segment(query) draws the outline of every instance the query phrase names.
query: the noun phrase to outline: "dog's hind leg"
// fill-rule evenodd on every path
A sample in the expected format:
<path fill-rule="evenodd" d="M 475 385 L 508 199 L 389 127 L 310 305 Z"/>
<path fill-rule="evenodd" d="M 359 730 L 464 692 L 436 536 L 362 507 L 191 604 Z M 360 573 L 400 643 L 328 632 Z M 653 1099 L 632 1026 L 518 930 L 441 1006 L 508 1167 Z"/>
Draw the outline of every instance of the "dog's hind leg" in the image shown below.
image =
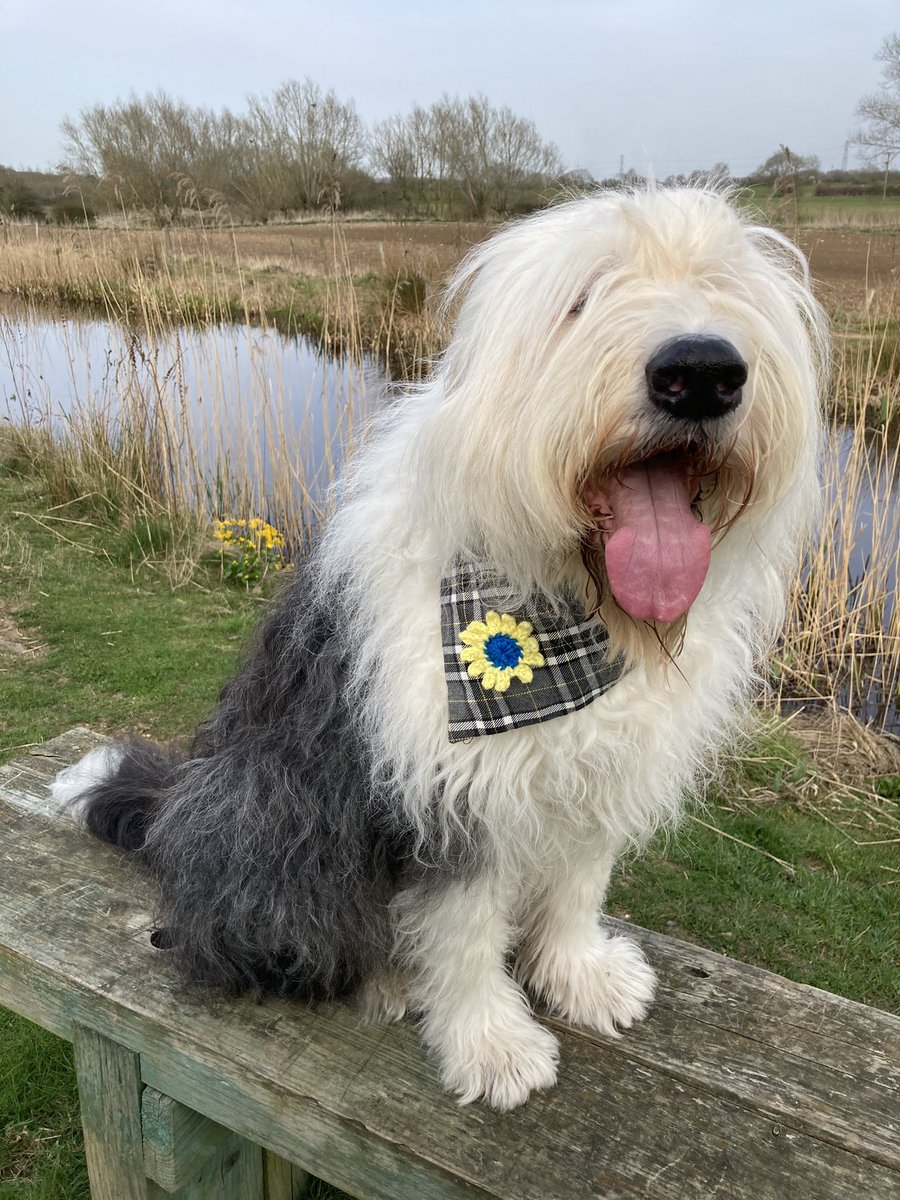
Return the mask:
<path fill-rule="evenodd" d="M 407 1010 L 409 982 L 405 971 L 390 962 L 382 969 L 370 976 L 363 984 L 357 994 L 357 1005 L 364 1019 L 371 1024 L 388 1024 L 403 1018 Z"/>
<path fill-rule="evenodd" d="M 637 944 L 624 936 L 610 936 L 599 923 L 599 916 L 618 846 L 594 855 L 573 856 L 546 876 L 532 898 L 523 923 L 523 935 L 516 975 L 557 1014 L 577 1025 L 585 1026 L 611 1037 L 644 1017 L 655 992 L 656 977 Z"/>
<path fill-rule="evenodd" d="M 448 882 L 431 891 L 414 887 L 400 896 L 397 903 L 400 944 L 411 971 L 411 1005 L 420 1012 L 423 1039 L 438 1059 L 445 1088 L 457 1094 L 463 1104 L 482 1098 L 499 1110 L 513 1109 L 526 1101 L 531 1092 L 555 1084 L 559 1048 L 556 1039 L 532 1017 L 527 997 L 508 972 L 505 959 L 514 939 L 510 899 L 504 896 L 495 879 L 479 877 L 469 882 Z"/>

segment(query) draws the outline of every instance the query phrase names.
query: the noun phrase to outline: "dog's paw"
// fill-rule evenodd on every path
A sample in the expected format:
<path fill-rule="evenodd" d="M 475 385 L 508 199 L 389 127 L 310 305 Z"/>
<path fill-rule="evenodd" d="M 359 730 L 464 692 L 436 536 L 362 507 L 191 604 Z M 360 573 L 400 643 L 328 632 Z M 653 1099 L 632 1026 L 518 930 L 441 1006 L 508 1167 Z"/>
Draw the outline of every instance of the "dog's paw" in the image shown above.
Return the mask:
<path fill-rule="evenodd" d="M 530 1017 L 511 1028 L 507 1026 L 502 1033 L 489 1029 L 460 1039 L 452 1053 L 445 1050 L 441 1054 L 441 1077 L 445 1088 L 458 1096 L 461 1106 L 482 1099 L 497 1111 L 508 1111 L 525 1103 L 532 1092 L 552 1087 L 556 1081 L 559 1050 L 557 1038 Z"/>
<path fill-rule="evenodd" d="M 360 988 L 357 994 L 357 1005 L 365 1021 L 372 1024 L 389 1024 L 400 1020 L 405 1016 L 408 1006 L 406 980 L 401 972 L 393 967 L 389 967 L 367 979 Z"/>
<path fill-rule="evenodd" d="M 556 1014 L 573 1023 L 593 1029 L 609 1037 L 619 1037 L 619 1032 L 644 1018 L 655 993 L 656 976 L 639 947 L 627 937 L 600 938 L 577 955 L 545 958 L 537 972 L 532 973 L 530 983 L 543 997 Z"/>

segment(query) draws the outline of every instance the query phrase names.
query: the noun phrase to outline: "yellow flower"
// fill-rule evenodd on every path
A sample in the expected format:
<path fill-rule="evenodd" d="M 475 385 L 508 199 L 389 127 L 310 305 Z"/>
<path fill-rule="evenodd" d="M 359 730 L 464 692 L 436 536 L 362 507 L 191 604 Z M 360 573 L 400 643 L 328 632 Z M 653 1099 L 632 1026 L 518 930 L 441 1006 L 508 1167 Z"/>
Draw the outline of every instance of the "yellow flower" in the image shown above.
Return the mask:
<path fill-rule="evenodd" d="M 545 662 L 537 640 L 532 634 L 532 627 L 528 622 L 516 620 L 515 616 L 489 611 L 483 621 L 472 621 L 459 635 L 464 647 L 459 656 L 461 661 L 468 664 L 468 675 L 473 678 L 480 678 L 483 688 L 500 693 L 505 692 L 514 678 L 525 684 L 532 682 L 533 668 L 543 666 Z"/>

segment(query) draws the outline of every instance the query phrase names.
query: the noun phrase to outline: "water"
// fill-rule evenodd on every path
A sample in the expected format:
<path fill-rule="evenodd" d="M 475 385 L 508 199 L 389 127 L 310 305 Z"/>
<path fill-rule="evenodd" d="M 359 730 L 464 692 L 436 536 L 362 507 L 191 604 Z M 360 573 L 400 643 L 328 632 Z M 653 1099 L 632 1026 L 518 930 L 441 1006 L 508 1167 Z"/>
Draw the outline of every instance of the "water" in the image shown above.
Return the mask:
<path fill-rule="evenodd" d="M 326 508 L 329 489 L 368 414 L 382 394 L 386 380 L 375 364 L 325 356 L 303 338 L 283 336 L 274 330 L 235 325 L 171 330 L 150 337 L 108 321 L 8 307 L 0 308 L 0 421 L 44 421 L 62 431 L 88 411 L 103 411 L 114 422 L 128 396 L 153 402 L 171 424 L 187 476 L 214 515 L 261 515 L 278 523 L 301 511 L 304 531 L 313 528 Z M 826 493 L 842 494 L 848 474 L 861 477 L 861 488 L 830 535 L 832 571 L 855 581 L 877 578 L 883 626 L 894 625 L 900 554 L 900 483 L 895 463 L 880 461 L 874 445 L 864 450 L 864 471 L 851 471 L 855 450 L 852 429 L 836 430 L 825 467 Z M 840 664 L 827 669 L 840 698 L 860 716 L 900 733 L 896 683 L 879 658 L 863 659 L 870 680 L 856 680 L 852 696 L 846 689 Z M 852 585 L 848 590 L 848 606 L 857 603 Z"/>
<path fill-rule="evenodd" d="M 217 479 L 218 490 L 242 496 L 241 505 L 267 516 L 274 504 L 285 512 L 287 496 L 300 503 L 312 522 L 324 510 L 330 487 L 370 408 L 381 394 L 386 381 L 372 361 L 325 356 L 305 338 L 284 336 L 275 330 L 239 325 L 176 328 L 148 335 L 109 321 L 68 314 L 47 314 L 7 305 L 0 309 L 0 420 L 48 424 L 62 432 L 87 412 L 103 412 L 115 424 L 131 396 L 169 422 L 179 449 L 185 478 Z"/>

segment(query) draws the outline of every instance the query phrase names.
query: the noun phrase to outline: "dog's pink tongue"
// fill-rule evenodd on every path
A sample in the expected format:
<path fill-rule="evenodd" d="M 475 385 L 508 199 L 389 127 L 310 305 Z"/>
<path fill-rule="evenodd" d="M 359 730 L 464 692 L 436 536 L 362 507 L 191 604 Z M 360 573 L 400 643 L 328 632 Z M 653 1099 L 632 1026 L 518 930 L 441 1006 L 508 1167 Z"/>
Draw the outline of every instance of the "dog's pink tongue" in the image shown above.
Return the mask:
<path fill-rule="evenodd" d="M 685 613 L 699 594 L 709 567 L 711 547 L 710 529 L 698 521 L 690 509 L 693 484 L 684 467 L 675 460 L 658 458 L 625 469 L 607 482 L 605 492 L 613 516 L 605 546 L 606 574 L 617 603 L 635 619 L 669 622 Z"/>

